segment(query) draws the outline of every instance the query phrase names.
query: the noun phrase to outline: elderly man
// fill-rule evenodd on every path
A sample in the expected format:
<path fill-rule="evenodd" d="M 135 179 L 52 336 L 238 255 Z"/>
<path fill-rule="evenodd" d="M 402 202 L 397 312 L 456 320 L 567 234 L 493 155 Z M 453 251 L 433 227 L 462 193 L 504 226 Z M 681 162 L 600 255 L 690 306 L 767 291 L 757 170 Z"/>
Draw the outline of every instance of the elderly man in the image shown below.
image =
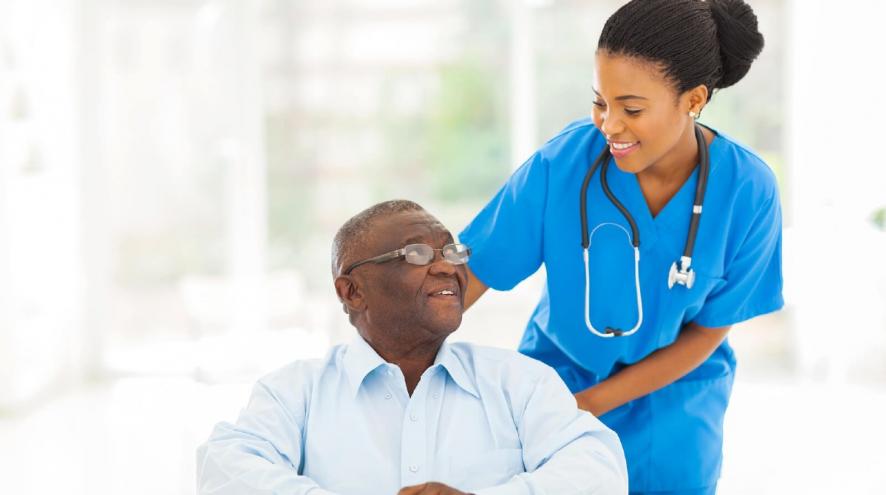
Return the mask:
<path fill-rule="evenodd" d="M 198 451 L 198 489 L 201 494 L 464 494 L 611 494 L 627 492 L 626 469 L 622 448 L 616 435 L 588 413 L 578 410 L 573 396 L 551 368 L 515 352 L 444 341 L 461 324 L 469 248 L 455 243 L 449 231 L 416 203 L 392 200 L 369 208 L 348 221 L 337 234 L 333 246 L 333 273 L 335 290 L 359 336 L 349 344 L 337 346 L 322 360 L 298 362 L 260 379 L 236 424 L 219 424 Z"/>

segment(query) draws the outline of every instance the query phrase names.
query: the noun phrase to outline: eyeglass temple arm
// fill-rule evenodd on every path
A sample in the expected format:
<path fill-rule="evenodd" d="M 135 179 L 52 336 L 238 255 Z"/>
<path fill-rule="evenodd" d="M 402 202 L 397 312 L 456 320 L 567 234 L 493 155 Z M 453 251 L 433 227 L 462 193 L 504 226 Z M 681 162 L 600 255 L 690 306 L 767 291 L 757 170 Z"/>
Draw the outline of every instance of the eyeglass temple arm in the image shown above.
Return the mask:
<path fill-rule="evenodd" d="M 352 270 L 361 265 L 369 263 L 382 263 L 387 261 L 392 260 L 404 255 L 404 249 L 399 249 L 381 255 L 364 260 L 358 262 L 353 264 L 344 271 L 344 275 L 349 275 Z"/>

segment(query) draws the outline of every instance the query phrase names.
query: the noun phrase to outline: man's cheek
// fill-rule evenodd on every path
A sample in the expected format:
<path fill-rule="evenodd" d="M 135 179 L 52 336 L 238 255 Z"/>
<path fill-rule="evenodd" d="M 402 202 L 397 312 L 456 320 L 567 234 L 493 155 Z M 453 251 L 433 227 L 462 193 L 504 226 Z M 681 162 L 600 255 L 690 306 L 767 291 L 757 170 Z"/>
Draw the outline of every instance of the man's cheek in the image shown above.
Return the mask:
<path fill-rule="evenodd" d="M 401 309 L 407 310 L 421 303 L 421 296 L 423 295 L 420 284 L 416 283 L 411 283 L 407 280 L 400 280 L 396 281 L 386 281 L 378 286 L 379 294 L 392 306 Z"/>

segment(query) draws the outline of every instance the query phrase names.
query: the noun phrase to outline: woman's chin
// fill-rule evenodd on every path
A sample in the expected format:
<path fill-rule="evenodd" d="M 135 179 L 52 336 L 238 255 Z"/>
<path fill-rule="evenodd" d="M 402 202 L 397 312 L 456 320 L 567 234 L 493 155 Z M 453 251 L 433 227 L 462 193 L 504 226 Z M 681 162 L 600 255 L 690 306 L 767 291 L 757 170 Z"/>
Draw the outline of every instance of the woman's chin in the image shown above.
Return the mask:
<path fill-rule="evenodd" d="M 638 157 L 630 156 L 632 157 L 615 158 L 615 163 L 619 170 L 626 173 L 637 174 L 641 172 L 647 168 L 646 164 L 641 160 L 637 160 Z"/>

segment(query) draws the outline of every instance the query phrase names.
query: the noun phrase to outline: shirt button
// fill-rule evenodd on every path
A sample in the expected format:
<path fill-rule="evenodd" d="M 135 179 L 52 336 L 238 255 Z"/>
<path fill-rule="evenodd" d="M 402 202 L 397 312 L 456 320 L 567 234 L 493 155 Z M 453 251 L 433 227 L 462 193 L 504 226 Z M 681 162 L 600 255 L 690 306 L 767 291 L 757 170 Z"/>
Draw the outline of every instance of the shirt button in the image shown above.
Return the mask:
<path fill-rule="evenodd" d="M 416 422 L 418 419 L 416 415 L 415 414 L 411 414 L 410 416 L 410 420 L 413 422 Z"/>
<path fill-rule="evenodd" d="M 388 393 L 386 393 L 384 397 L 388 400 L 392 398 L 392 394 Z"/>
<path fill-rule="evenodd" d="M 417 472 L 419 469 L 420 468 L 416 465 L 411 465 L 409 468 L 409 470 L 413 473 Z"/>

